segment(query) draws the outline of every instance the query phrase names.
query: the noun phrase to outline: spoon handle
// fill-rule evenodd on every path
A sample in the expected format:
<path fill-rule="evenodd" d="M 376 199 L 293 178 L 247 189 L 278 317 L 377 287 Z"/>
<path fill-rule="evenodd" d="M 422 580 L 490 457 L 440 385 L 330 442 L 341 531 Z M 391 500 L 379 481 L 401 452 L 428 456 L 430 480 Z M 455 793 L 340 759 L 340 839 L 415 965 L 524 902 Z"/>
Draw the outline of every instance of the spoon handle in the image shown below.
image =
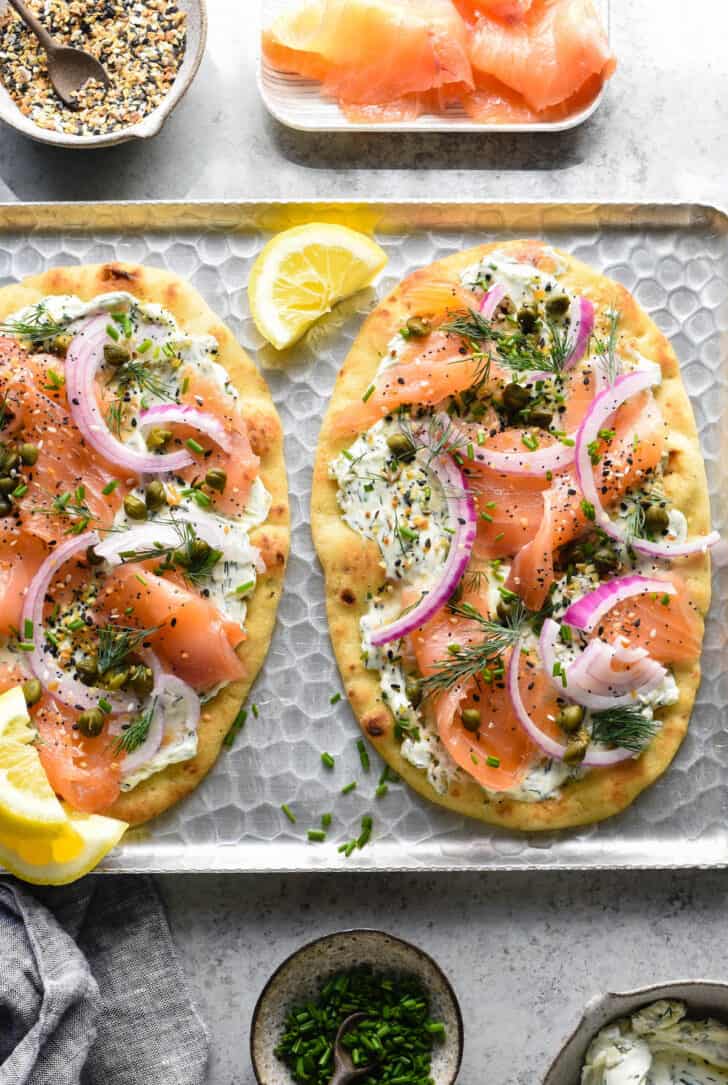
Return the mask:
<path fill-rule="evenodd" d="M 28 7 L 24 0 L 8 0 L 11 5 L 34 33 L 47 53 L 51 53 L 57 48 L 57 44 L 54 39 Z"/>

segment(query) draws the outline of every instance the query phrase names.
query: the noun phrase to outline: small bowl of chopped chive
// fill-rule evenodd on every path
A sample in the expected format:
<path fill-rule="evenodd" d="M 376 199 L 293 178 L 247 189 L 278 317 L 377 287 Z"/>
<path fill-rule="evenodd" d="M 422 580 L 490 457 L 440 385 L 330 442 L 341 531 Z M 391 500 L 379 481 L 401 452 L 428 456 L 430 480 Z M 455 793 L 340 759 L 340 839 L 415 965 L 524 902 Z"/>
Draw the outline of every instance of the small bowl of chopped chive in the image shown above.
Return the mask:
<path fill-rule="evenodd" d="M 460 1069 L 463 1047 L 463 1024 L 458 1000 L 448 979 L 431 956 L 412 944 L 379 930 L 358 929 L 332 933 L 301 947 L 277 968 L 261 993 L 252 1018 L 250 1041 L 253 1066 L 258 1085 L 327 1085 L 333 1073 L 333 1043 L 340 1024 L 353 1013 L 366 1013 L 346 1035 L 343 1040 L 355 1067 L 371 1067 L 358 1080 L 364 1085 L 453 1085 Z"/>
<path fill-rule="evenodd" d="M 108 88 L 89 79 L 76 97 L 75 108 L 64 105 L 51 86 L 45 52 L 7 0 L 0 0 L 0 119 L 36 141 L 77 149 L 101 147 L 154 136 L 191 85 L 203 57 L 207 31 L 206 0 L 135 0 L 135 4 L 97 3 L 68 4 L 67 0 L 28 0 L 30 8 L 58 43 L 86 50 L 102 63 L 110 79 Z"/>

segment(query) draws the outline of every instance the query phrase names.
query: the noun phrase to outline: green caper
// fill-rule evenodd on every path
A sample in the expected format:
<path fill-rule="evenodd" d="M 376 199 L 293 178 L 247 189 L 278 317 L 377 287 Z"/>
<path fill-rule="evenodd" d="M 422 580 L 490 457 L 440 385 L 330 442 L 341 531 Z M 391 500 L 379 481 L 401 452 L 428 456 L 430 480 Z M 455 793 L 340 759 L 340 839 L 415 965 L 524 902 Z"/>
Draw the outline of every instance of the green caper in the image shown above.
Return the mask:
<path fill-rule="evenodd" d="M 209 558 L 211 551 L 210 545 L 204 540 L 196 537 L 189 545 L 189 552 L 190 560 L 195 564 L 202 564 Z"/>
<path fill-rule="evenodd" d="M 521 331 L 525 334 L 531 334 L 536 330 L 538 322 L 538 318 L 537 314 L 534 310 L 524 306 L 517 312 L 517 321 Z"/>
<path fill-rule="evenodd" d="M 97 554 L 93 546 L 89 546 L 86 551 L 86 559 L 89 565 L 96 566 L 103 564 L 104 560 L 99 554 Z"/>
<path fill-rule="evenodd" d="M 600 547 L 593 556 L 592 561 L 598 572 L 602 573 L 606 573 L 614 571 L 620 567 L 620 560 L 618 555 L 613 549 L 606 547 Z"/>
<path fill-rule="evenodd" d="M 139 696 L 145 696 L 151 693 L 154 683 L 152 671 L 149 667 L 140 664 L 132 667 L 129 676 L 127 685 Z"/>
<path fill-rule="evenodd" d="M 88 685 L 92 685 L 96 683 L 98 679 L 98 663 L 96 655 L 82 656 L 76 663 L 76 669 L 82 682 Z"/>
<path fill-rule="evenodd" d="M 422 317 L 414 316 L 407 321 L 406 328 L 410 336 L 417 338 L 421 338 L 431 334 L 432 326 L 430 321 Z"/>
<path fill-rule="evenodd" d="M 147 509 L 151 511 L 155 511 L 166 504 L 166 493 L 163 484 L 158 480 L 154 480 L 146 486 L 144 499 Z"/>
<path fill-rule="evenodd" d="M 227 474 L 225 470 L 221 468 L 212 468 L 205 474 L 205 483 L 212 489 L 222 493 L 225 489 L 227 482 Z"/>
<path fill-rule="evenodd" d="M 567 764 L 578 764 L 584 759 L 589 745 L 590 739 L 588 733 L 582 729 L 576 734 L 570 740 L 563 755 L 563 761 Z"/>
<path fill-rule="evenodd" d="M 117 666 L 105 672 L 103 676 L 102 683 L 103 687 L 112 691 L 118 691 L 124 687 L 129 677 L 129 667 Z"/>
<path fill-rule="evenodd" d="M 61 356 L 65 356 L 72 340 L 73 336 L 68 333 L 61 333 L 52 338 L 50 344 L 50 348 L 53 353 Z"/>
<path fill-rule="evenodd" d="M 548 316 L 551 320 L 563 318 L 570 308 L 570 303 L 569 298 L 565 295 L 558 295 L 548 299 L 545 304 L 545 309 Z"/>
<path fill-rule="evenodd" d="M 578 705 L 572 704 L 564 707 L 557 715 L 556 721 L 563 731 L 570 734 L 577 732 L 583 723 L 584 715 L 584 709 Z"/>
<path fill-rule="evenodd" d="M 11 493 L 17 487 L 18 483 L 17 479 L 14 479 L 8 476 L 0 478 L 0 493 L 7 495 Z"/>
<path fill-rule="evenodd" d="M 10 450 L 3 455 L 2 468 L 5 472 L 9 472 L 17 468 L 21 462 L 20 455 L 15 450 Z"/>
<path fill-rule="evenodd" d="M 23 694 L 28 707 L 33 706 L 39 701 L 42 695 L 42 689 L 40 681 L 36 679 L 32 679 L 25 681 L 22 685 Z"/>
<path fill-rule="evenodd" d="M 508 600 L 500 599 L 496 608 L 496 615 L 500 622 L 507 622 L 514 614 L 515 610 L 514 603 Z"/>
<path fill-rule="evenodd" d="M 669 515 L 667 509 L 660 504 L 655 503 L 648 506 L 645 511 L 645 526 L 650 533 L 654 535 L 662 534 L 667 531 L 669 524 Z"/>
<path fill-rule="evenodd" d="M 184 568 L 188 567 L 190 564 L 190 559 L 186 551 L 181 549 L 176 549 L 172 555 L 172 560 L 175 564 Z"/>
<path fill-rule="evenodd" d="M 77 722 L 78 729 L 85 737 L 96 737 L 101 734 L 104 724 L 104 714 L 100 709 L 94 708 L 80 713 Z"/>
<path fill-rule="evenodd" d="M 410 462 L 415 458 L 416 450 L 411 441 L 407 435 L 403 433 L 394 433 L 387 440 L 387 446 L 395 458 L 403 462 Z"/>
<path fill-rule="evenodd" d="M 123 504 L 126 515 L 131 519 L 138 520 L 145 520 L 147 516 L 147 507 L 144 500 L 133 494 L 128 494 L 124 499 Z"/>
<path fill-rule="evenodd" d="M 113 367 L 119 367 L 129 362 L 131 356 L 128 349 L 116 343 L 108 343 L 104 345 L 103 355 L 105 363 Z"/>
<path fill-rule="evenodd" d="M 31 466 L 35 465 L 38 459 L 39 451 L 38 447 L 31 443 L 22 443 L 18 451 L 23 464 L 27 466 Z"/>
<path fill-rule="evenodd" d="M 164 449 L 172 437 L 172 432 L 158 427 L 151 429 L 147 435 L 146 440 L 147 448 L 151 451 L 159 451 Z"/>
<path fill-rule="evenodd" d="M 461 716 L 463 725 L 465 729 L 471 732 L 475 732 L 479 729 L 481 720 L 480 711 L 474 708 L 467 708 L 462 711 Z"/>
<path fill-rule="evenodd" d="M 514 382 L 505 386 L 503 393 L 503 403 L 506 410 L 512 413 L 520 412 L 526 408 L 531 401 L 531 396 L 527 388 Z"/>
<path fill-rule="evenodd" d="M 413 707 L 418 707 L 422 700 L 422 685 L 420 680 L 414 676 L 411 675 L 406 677 L 405 691 L 407 698 Z"/>
<path fill-rule="evenodd" d="M 12 504 L 7 497 L 0 495 L 0 517 L 8 515 L 12 509 Z"/>
<path fill-rule="evenodd" d="M 553 414 L 547 410 L 542 408 L 537 408 L 529 413 L 528 418 L 529 424 L 543 429 L 549 429 L 553 422 Z"/>

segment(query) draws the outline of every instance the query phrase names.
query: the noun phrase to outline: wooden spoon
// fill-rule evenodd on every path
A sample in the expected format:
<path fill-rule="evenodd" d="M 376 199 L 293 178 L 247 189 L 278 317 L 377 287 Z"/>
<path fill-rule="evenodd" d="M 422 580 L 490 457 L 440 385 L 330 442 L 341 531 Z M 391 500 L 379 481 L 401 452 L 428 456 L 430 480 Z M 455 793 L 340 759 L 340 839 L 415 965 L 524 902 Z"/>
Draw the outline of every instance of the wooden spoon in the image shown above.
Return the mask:
<path fill-rule="evenodd" d="M 92 55 L 80 49 L 59 45 L 30 10 L 24 0 L 9 0 L 11 5 L 36 36 L 48 55 L 48 71 L 51 82 L 57 94 L 69 108 L 78 108 L 76 97 L 83 86 L 89 79 L 99 81 L 106 86 L 110 86 L 110 79 L 103 65 Z"/>
<path fill-rule="evenodd" d="M 333 1058 L 333 1074 L 328 1085 L 345 1085 L 370 1072 L 373 1064 L 369 1063 L 358 1067 L 354 1066 L 348 1049 L 344 1047 L 341 1041 L 346 1033 L 359 1021 L 365 1019 L 368 1015 L 362 1012 L 358 1012 L 348 1016 L 340 1025 L 335 1040 Z"/>

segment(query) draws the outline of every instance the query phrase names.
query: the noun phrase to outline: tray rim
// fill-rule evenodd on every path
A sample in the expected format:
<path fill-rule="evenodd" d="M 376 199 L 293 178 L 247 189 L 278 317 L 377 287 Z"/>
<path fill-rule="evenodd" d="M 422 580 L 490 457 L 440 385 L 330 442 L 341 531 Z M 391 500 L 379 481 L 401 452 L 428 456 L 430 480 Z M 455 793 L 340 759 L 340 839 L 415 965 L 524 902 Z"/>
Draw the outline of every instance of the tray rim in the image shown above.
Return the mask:
<path fill-rule="evenodd" d="M 193 199 L 97 201 L 0 201 L 0 236 L 28 226 L 12 219 L 39 212 L 49 215 L 49 222 L 32 226 L 39 231 L 67 229 L 77 233 L 116 233 L 122 235 L 130 226 L 117 220 L 104 225 L 84 218 L 84 209 L 98 211 L 120 209 L 147 211 L 157 208 L 180 215 L 178 221 L 146 222 L 143 228 L 149 232 L 199 228 L 199 222 L 186 225 L 183 217 L 185 209 L 207 210 L 225 215 L 239 211 L 291 208 L 302 214 L 328 209 L 338 213 L 360 209 L 388 211 L 411 208 L 468 212 L 474 209 L 537 212 L 551 212 L 557 217 L 571 211 L 610 215 L 635 208 L 649 212 L 657 229 L 662 217 L 685 215 L 683 222 L 664 222 L 665 227 L 680 229 L 714 217 L 728 233 L 728 207 L 711 201 L 649 200 L 555 200 L 551 201 L 462 199 L 458 200 L 423 200 L 414 196 L 392 200 L 373 198 L 355 200 L 314 198 L 308 199 Z M 285 861 L 267 866 L 226 863 L 217 860 L 208 865 L 165 864 L 163 855 L 137 860 L 116 850 L 93 873 L 97 876 L 134 873 L 183 874 L 304 874 L 313 875 L 334 873 L 371 874 L 404 873 L 408 874 L 509 872 L 527 874 L 537 872 L 659 870 L 720 870 L 728 868 L 728 847 L 723 854 L 691 861 L 667 861 L 661 854 L 668 846 L 661 844 L 653 862 L 646 856 L 631 860 L 627 852 L 615 861 L 584 862 L 577 857 L 538 863 L 531 861 L 517 862 L 498 856 L 489 862 L 455 862 L 446 859 L 407 864 L 388 861 L 376 863 L 364 855 L 346 863 L 327 856 L 297 866 Z M 73 221 L 50 220 L 51 215 L 65 211 Z M 239 845 L 213 845 L 216 851 L 236 851 Z M 220 229 L 236 228 L 233 222 L 219 222 Z M 255 230 L 259 226 L 237 223 L 238 228 Z M 561 228 L 559 218 L 547 224 L 553 229 Z M 184 845 L 172 845 L 168 850 L 185 852 Z M 549 852 L 552 846 L 544 841 L 541 851 Z M 413 229 L 434 229 L 433 225 L 424 224 Z M 457 223 L 440 228 L 457 230 Z"/>

